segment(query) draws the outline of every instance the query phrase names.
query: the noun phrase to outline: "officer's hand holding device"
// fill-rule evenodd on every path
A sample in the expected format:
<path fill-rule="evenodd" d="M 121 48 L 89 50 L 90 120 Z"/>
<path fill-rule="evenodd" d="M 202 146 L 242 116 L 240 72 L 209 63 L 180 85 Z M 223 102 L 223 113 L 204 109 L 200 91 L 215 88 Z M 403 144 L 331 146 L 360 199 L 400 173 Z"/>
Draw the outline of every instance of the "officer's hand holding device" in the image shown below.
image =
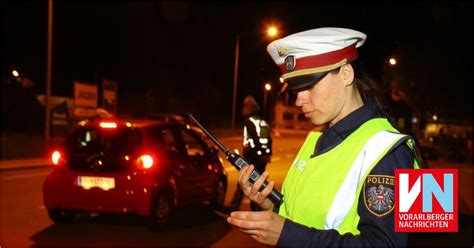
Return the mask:
<path fill-rule="evenodd" d="M 227 148 L 220 143 L 193 117 L 192 113 L 187 113 L 186 115 L 191 122 L 199 127 L 224 153 L 227 159 L 237 170 L 241 170 L 244 167 L 249 165 L 249 162 L 245 160 L 242 156 L 232 152 Z M 279 206 L 283 200 L 283 195 L 273 188 L 268 197 L 272 202 L 275 206 Z M 261 176 L 257 171 L 253 170 L 248 180 L 253 184 Z M 259 191 L 262 191 L 268 185 L 268 181 L 264 181 Z"/>

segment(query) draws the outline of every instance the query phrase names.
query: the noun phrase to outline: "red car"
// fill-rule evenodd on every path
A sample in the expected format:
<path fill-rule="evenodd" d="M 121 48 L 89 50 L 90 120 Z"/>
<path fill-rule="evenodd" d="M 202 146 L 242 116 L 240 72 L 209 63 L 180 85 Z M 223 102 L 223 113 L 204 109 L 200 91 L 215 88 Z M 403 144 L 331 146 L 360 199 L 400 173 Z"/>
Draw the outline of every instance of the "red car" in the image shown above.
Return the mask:
<path fill-rule="evenodd" d="M 153 228 L 163 227 L 167 222 L 172 209 L 179 206 L 209 201 L 213 208 L 218 209 L 223 206 L 227 185 L 227 175 L 218 156 L 217 151 L 195 127 L 181 124 L 146 120 L 140 121 L 124 120 L 81 122 L 69 136 L 61 147 L 53 152 L 52 159 L 56 169 L 46 178 L 43 188 L 44 204 L 52 221 L 56 223 L 73 222 L 76 218 L 78 212 L 101 213 L 132 213 L 146 217 Z"/>

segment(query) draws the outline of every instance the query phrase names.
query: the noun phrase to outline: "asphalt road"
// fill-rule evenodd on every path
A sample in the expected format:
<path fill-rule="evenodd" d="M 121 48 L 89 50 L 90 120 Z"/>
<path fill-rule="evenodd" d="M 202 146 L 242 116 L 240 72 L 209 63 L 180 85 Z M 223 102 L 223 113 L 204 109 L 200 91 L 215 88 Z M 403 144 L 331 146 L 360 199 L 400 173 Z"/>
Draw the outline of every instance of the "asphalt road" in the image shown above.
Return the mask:
<path fill-rule="evenodd" d="M 83 218 L 77 223 L 57 225 L 52 223 L 48 217 L 42 201 L 42 186 L 45 178 L 52 168 L 39 168 L 33 169 L 0 171 L 0 247 L 34 247 L 57 246 L 61 247 L 90 245 L 104 247 L 127 246 L 131 247 L 150 246 L 194 246 L 217 247 L 262 247 L 262 245 L 228 225 L 225 220 L 217 215 L 205 204 L 179 209 L 172 218 L 170 226 L 165 230 L 158 232 L 153 232 L 146 228 L 142 220 L 134 216 L 103 215 Z M 415 246 L 472 246 L 472 166 L 460 165 L 445 163 L 433 163 L 432 168 L 449 166 L 461 168 L 459 172 L 460 178 L 460 204 L 459 233 L 420 233 L 411 235 L 409 244 Z M 288 169 L 304 139 L 303 135 L 292 135 L 274 139 L 274 155 L 271 163 L 266 167 L 279 190 Z M 225 202 L 229 205 L 235 188 L 237 172 L 230 164 L 224 163 L 228 173 L 229 186 Z M 220 140 L 232 150 L 241 148 L 241 138 L 228 138 Z M 249 210 L 249 200 L 244 200 L 240 209 Z"/>

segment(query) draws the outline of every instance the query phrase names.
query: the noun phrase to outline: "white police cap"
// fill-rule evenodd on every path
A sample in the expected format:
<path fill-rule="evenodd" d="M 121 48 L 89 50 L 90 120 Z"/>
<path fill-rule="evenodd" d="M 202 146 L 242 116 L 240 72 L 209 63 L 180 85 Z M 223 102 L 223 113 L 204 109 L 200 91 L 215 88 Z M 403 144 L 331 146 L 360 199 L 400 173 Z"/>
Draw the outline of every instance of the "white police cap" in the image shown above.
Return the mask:
<path fill-rule="evenodd" d="M 357 59 L 357 48 L 363 45 L 366 39 L 366 35 L 358 31 L 344 28 L 339 28 L 328 27 L 324 28 L 319 28 L 293 34 L 278 40 L 273 41 L 267 46 L 267 50 L 274 61 L 280 68 L 282 72 L 282 77 L 287 87 L 283 87 L 282 92 L 286 88 L 290 90 L 295 90 L 305 88 L 313 85 L 320 80 L 330 71 L 338 68 Z"/>

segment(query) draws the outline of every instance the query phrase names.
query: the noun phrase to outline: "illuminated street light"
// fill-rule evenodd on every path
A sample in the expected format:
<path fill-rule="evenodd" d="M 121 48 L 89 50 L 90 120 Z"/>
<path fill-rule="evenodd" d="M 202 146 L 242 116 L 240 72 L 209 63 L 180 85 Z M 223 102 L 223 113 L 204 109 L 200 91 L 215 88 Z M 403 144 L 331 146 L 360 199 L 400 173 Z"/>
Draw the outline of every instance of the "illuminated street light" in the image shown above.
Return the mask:
<path fill-rule="evenodd" d="M 393 57 L 389 59 L 389 64 L 393 66 L 395 66 L 397 64 L 397 60 Z"/>
<path fill-rule="evenodd" d="M 278 32 L 278 30 L 275 26 L 271 26 L 267 29 L 267 33 L 269 37 L 273 37 L 277 36 Z"/>
<path fill-rule="evenodd" d="M 13 70 L 12 73 L 13 76 L 15 77 L 19 77 L 19 72 L 17 70 Z"/>
<path fill-rule="evenodd" d="M 438 119 L 438 117 L 436 113 L 432 116 L 432 119 L 435 121 L 439 120 Z"/>
<path fill-rule="evenodd" d="M 265 89 L 266 91 L 270 91 L 272 87 L 271 88 L 271 84 L 267 83 L 265 85 Z"/>
<path fill-rule="evenodd" d="M 232 123 L 231 125 L 233 129 L 235 127 L 236 105 L 237 92 L 238 74 L 239 57 L 240 43 L 240 35 L 236 35 L 235 52 L 234 71 L 233 94 L 232 115 Z M 269 26 L 267 29 L 267 35 L 271 38 L 275 38 L 278 34 L 278 30 L 276 26 Z"/>
<path fill-rule="evenodd" d="M 264 87 L 265 91 L 264 89 L 264 98 L 263 113 L 265 119 L 266 117 L 266 113 L 267 97 L 268 93 L 271 89 L 272 87 L 270 83 L 266 83 Z"/>

